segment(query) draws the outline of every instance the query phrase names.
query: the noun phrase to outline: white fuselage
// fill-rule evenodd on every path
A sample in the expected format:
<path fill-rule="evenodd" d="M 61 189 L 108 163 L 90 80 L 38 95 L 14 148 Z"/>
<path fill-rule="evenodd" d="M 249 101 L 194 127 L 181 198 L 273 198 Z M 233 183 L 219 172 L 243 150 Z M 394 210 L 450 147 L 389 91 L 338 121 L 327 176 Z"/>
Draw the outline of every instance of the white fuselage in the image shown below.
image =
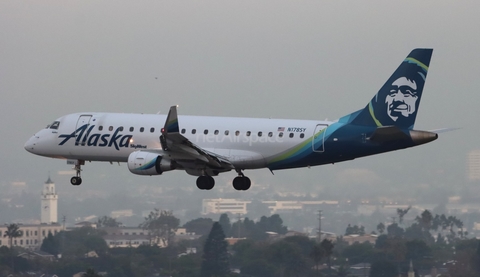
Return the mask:
<path fill-rule="evenodd" d="M 53 124 L 37 133 L 29 139 L 25 146 L 28 151 L 39 155 L 56 158 L 76 160 L 97 161 L 126 162 L 130 154 L 134 151 L 145 149 L 162 149 L 159 138 L 166 119 L 166 115 L 150 114 L 100 113 L 76 113 L 64 116 L 56 120 L 58 127 L 52 129 Z M 305 120 L 244 118 L 225 117 L 189 116 L 178 116 L 180 133 L 194 144 L 208 151 L 227 158 L 234 166 L 246 169 L 261 168 L 266 166 L 272 157 L 309 139 L 320 129 L 332 124 L 332 122 Z"/>

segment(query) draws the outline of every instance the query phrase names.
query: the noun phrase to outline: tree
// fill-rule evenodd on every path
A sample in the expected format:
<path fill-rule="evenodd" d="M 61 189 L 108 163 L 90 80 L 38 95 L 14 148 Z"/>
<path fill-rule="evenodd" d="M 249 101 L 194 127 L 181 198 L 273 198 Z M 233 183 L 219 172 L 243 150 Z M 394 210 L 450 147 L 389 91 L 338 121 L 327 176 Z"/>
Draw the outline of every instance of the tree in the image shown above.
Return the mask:
<path fill-rule="evenodd" d="M 419 217 L 417 216 L 415 220 L 419 223 L 420 227 L 424 230 L 430 230 L 432 226 L 433 220 L 434 219 L 431 213 L 427 210 L 424 210 L 426 211 L 422 212 L 421 217 Z"/>
<path fill-rule="evenodd" d="M 404 229 L 400 227 L 399 227 L 397 223 L 391 223 L 387 228 L 388 236 L 391 237 L 403 237 L 404 233 Z"/>
<path fill-rule="evenodd" d="M 385 230 L 385 226 L 381 221 L 377 226 L 377 230 L 380 234 L 384 234 L 383 233 Z"/>
<path fill-rule="evenodd" d="M 114 218 L 106 216 L 101 216 L 97 221 L 97 226 L 98 228 L 107 227 L 119 227 L 123 224 L 120 222 L 119 222 Z"/>
<path fill-rule="evenodd" d="M 431 231 L 422 228 L 419 223 L 414 223 L 406 229 L 404 235 L 405 239 L 412 240 L 422 240 L 428 243 L 429 244 L 433 244 L 435 239 L 434 238 L 430 232 Z"/>
<path fill-rule="evenodd" d="M 72 258 L 76 259 L 82 257 L 86 253 L 90 251 L 95 251 L 98 255 L 102 256 L 102 254 L 107 252 L 108 246 L 102 236 L 105 235 L 105 231 L 97 229 L 93 229 L 92 227 L 83 227 L 81 228 L 76 228 L 70 231 L 62 231 L 53 236 L 54 239 L 57 243 L 62 245 L 61 250 L 62 258 Z M 79 270 L 85 269 L 87 266 L 79 265 Z"/>
<path fill-rule="evenodd" d="M 40 250 L 53 255 L 58 255 L 60 251 L 60 244 L 58 239 L 56 238 L 58 237 L 54 237 L 51 232 L 49 232 L 47 237 L 43 239 L 42 244 Z"/>
<path fill-rule="evenodd" d="M 269 277 L 276 277 L 276 269 L 274 266 L 263 259 L 258 259 L 256 260 L 250 260 L 245 263 L 241 268 L 241 272 L 247 276 Z"/>
<path fill-rule="evenodd" d="M 101 277 L 101 275 L 97 274 L 94 269 L 90 268 L 88 268 L 84 274 L 83 273 L 82 277 Z"/>
<path fill-rule="evenodd" d="M 302 252 L 299 246 L 289 242 L 284 239 L 274 243 L 269 246 L 267 250 L 266 255 L 269 259 L 275 266 L 279 272 L 277 272 L 276 276 L 308 276 L 311 269 L 310 268 L 307 263 L 307 259 L 302 254 Z"/>
<path fill-rule="evenodd" d="M 379 262 L 374 262 L 371 266 L 370 273 L 369 277 L 396 277 L 397 275 L 397 271 L 396 266 L 392 263 L 388 261 L 377 261 Z"/>
<path fill-rule="evenodd" d="M 427 245 L 425 241 L 419 240 L 411 240 L 413 241 L 408 241 L 405 243 L 406 249 L 406 253 L 405 258 L 407 261 L 410 260 L 416 261 L 417 265 L 421 262 L 429 261 L 432 256 L 432 252 L 431 248 Z M 431 266 L 430 263 L 429 266 Z"/>
<path fill-rule="evenodd" d="M 327 262 L 328 266 L 330 272 L 331 270 L 331 263 L 330 258 L 333 253 L 334 244 L 329 240 L 325 239 L 321 242 L 321 246 L 324 251 L 324 253 L 327 259 Z"/>
<path fill-rule="evenodd" d="M 344 258 L 348 258 L 350 264 L 354 264 L 368 262 L 374 251 L 374 248 L 372 244 L 367 242 L 363 242 L 365 243 L 355 243 L 347 247 L 342 251 L 342 255 Z"/>
<path fill-rule="evenodd" d="M 11 249 L 13 245 L 13 243 L 12 243 L 14 238 L 20 237 L 22 236 L 22 232 L 18 229 L 20 229 L 18 224 L 13 223 L 7 225 L 7 229 L 4 234 L 4 237 L 8 237 L 9 239 L 9 244 Z"/>
<path fill-rule="evenodd" d="M 178 228 L 180 221 L 178 218 L 174 217 L 172 211 L 170 211 L 155 209 L 145 218 L 145 220 L 139 227 L 143 229 L 148 231 L 152 241 L 156 244 L 169 245 L 173 239 L 175 233 Z"/>
<path fill-rule="evenodd" d="M 410 206 L 406 209 L 397 208 L 397 214 L 399 218 L 399 222 L 400 224 L 403 223 L 403 218 L 408 212 L 411 208 L 411 206 Z"/>
<path fill-rule="evenodd" d="M 322 259 L 325 255 L 324 250 L 321 246 L 320 244 L 314 244 L 311 251 L 309 256 L 313 261 L 315 265 L 316 273 L 316 275 L 319 275 L 319 269 L 320 263 Z"/>
<path fill-rule="evenodd" d="M 198 235 L 208 235 L 213 225 L 213 220 L 209 218 L 198 218 L 187 222 L 182 226 L 190 233 L 194 233 Z"/>
<path fill-rule="evenodd" d="M 227 243 L 225 240 L 225 236 L 221 226 L 217 221 L 213 225 L 211 230 L 205 243 L 201 269 L 200 276 L 203 277 L 223 277 L 229 275 L 229 258 L 227 250 Z"/>
<path fill-rule="evenodd" d="M 225 213 L 221 215 L 219 219 L 219 223 L 221 226 L 224 232 L 225 236 L 231 236 L 230 232 L 231 230 L 231 225 L 230 220 L 227 214 Z"/>
<path fill-rule="evenodd" d="M 21 237 L 22 236 L 22 232 L 18 229 L 20 229 L 18 224 L 13 223 L 8 225 L 7 224 L 7 229 L 4 234 L 4 237 L 8 237 L 9 238 L 9 242 L 11 253 L 11 267 L 13 272 L 15 272 L 14 267 L 14 259 L 15 257 L 13 251 L 13 242 L 12 244 L 13 238 Z"/>
<path fill-rule="evenodd" d="M 349 223 L 346 229 L 345 234 L 346 235 L 350 235 L 354 234 L 363 235 L 365 234 L 365 230 L 364 226 L 359 226 L 355 225 L 352 227 Z"/>
<path fill-rule="evenodd" d="M 256 224 L 258 228 L 257 229 L 261 232 L 275 232 L 279 234 L 286 234 L 288 230 L 286 226 L 283 225 L 283 221 L 278 214 L 275 214 L 269 217 L 263 216 L 262 216 L 259 222 Z"/>

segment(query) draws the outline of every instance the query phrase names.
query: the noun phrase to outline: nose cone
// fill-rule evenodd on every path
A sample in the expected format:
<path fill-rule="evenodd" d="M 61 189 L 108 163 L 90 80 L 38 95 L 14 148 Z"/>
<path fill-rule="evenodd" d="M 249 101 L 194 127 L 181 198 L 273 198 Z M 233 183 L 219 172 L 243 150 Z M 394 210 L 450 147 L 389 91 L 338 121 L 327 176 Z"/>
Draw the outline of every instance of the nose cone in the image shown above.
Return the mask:
<path fill-rule="evenodd" d="M 31 153 L 36 153 L 34 152 L 36 144 L 38 137 L 34 135 L 26 142 L 24 146 L 25 150 Z"/>

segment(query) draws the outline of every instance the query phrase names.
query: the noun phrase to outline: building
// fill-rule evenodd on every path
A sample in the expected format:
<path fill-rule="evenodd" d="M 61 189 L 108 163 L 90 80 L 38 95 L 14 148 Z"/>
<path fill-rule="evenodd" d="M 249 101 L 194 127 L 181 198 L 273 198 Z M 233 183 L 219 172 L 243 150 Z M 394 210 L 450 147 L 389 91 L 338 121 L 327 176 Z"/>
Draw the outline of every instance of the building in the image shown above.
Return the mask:
<path fill-rule="evenodd" d="M 55 184 L 51 181 L 50 176 L 46 182 L 45 182 L 41 196 L 41 223 L 45 224 L 58 223 L 58 196 L 55 191 Z"/>
<path fill-rule="evenodd" d="M 270 210 L 272 215 L 273 214 L 286 212 L 301 211 L 315 211 L 321 208 L 325 205 L 332 205 L 336 206 L 340 203 L 337 201 L 332 201 L 320 200 L 318 201 L 262 201 L 262 203 L 267 205 Z"/>
<path fill-rule="evenodd" d="M 251 203 L 251 201 L 240 200 L 232 199 L 225 199 L 220 198 L 216 199 L 203 199 L 202 204 L 202 215 L 211 214 L 221 214 L 225 213 L 238 214 L 243 214 L 241 215 L 247 214 L 247 205 Z"/>
<path fill-rule="evenodd" d="M 480 181 L 480 149 L 476 149 L 469 152 L 467 156 L 467 177 L 468 181 Z"/>
<path fill-rule="evenodd" d="M 378 237 L 377 235 L 371 234 L 360 235 L 356 234 L 351 234 L 353 235 L 347 235 L 343 236 L 343 240 L 346 242 L 350 245 L 351 245 L 358 242 L 359 243 L 370 242 L 368 243 L 375 244 Z"/>
<path fill-rule="evenodd" d="M 43 241 L 43 239 L 47 237 L 50 232 L 53 236 L 64 229 L 60 224 L 51 224 L 29 225 L 25 225 L 19 224 L 19 231 L 21 232 L 21 236 L 13 239 L 12 243 L 14 246 L 18 246 L 34 250 L 39 249 Z M 7 225 L 2 225 L 4 226 L 0 226 L 0 246 L 9 246 L 9 238 L 4 236 L 7 229 Z"/>
<path fill-rule="evenodd" d="M 49 177 L 43 187 L 41 194 L 41 209 L 40 213 L 41 219 L 41 224 L 18 224 L 21 236 L 13 239 L 12 242 L 13 246 L 17 246 L 33 250 L 38 250 L 41 246 L 43 239 L 47 237 L 51 232 L 52 236 L 65 229 L 58 222 L 58 196 L 55 191 L 55 185 Z M 7 224 L 0 226 L 0 246 L 10 246 L 9 238 L 4 236 L 7 230 Z"/>
<path fill-rule="evenodd" d="M 219 199 L 204 199 L 202 203 L 202 214 L 205 215 L 210 213 L 213 214 L 224 214 L 222 213 L 241 214 L 243 215 L 248 213 L 247 206 L 252 202 L 247 200 L 227 199 L 217 198 Z M 264 204 L 269 208 L 271 214 L 286 212 L 303 211 L 315 211 L 325 205 L 332 205 L 336 206 L 340 203 L 337 201 L 260 201 Z"/>
<path fill-rule="evenodd" d="M 123 247 L 131 247 L 135 248 L 141 245 L 150 245 L 152 238 L 147 231 L 141 228 L 137 227 L 107 227 L 102 229 L 107 233 L 103 237 L 107 244 L 110 248 Z M 159 247 L 167 247 L 164 245 L 160 239 Z"/>

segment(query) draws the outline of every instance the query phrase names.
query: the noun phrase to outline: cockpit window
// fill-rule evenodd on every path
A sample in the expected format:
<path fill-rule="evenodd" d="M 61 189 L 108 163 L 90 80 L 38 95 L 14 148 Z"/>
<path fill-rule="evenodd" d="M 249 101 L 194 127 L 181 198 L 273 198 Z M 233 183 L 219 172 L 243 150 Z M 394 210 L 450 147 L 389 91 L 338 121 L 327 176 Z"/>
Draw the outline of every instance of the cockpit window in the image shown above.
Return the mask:
<path fill-rule="evenodd" d="M 58 129 L 60 122 L 58 121 L 54 121 L 50 126 L 49 124 L 49 129 Z"/>

